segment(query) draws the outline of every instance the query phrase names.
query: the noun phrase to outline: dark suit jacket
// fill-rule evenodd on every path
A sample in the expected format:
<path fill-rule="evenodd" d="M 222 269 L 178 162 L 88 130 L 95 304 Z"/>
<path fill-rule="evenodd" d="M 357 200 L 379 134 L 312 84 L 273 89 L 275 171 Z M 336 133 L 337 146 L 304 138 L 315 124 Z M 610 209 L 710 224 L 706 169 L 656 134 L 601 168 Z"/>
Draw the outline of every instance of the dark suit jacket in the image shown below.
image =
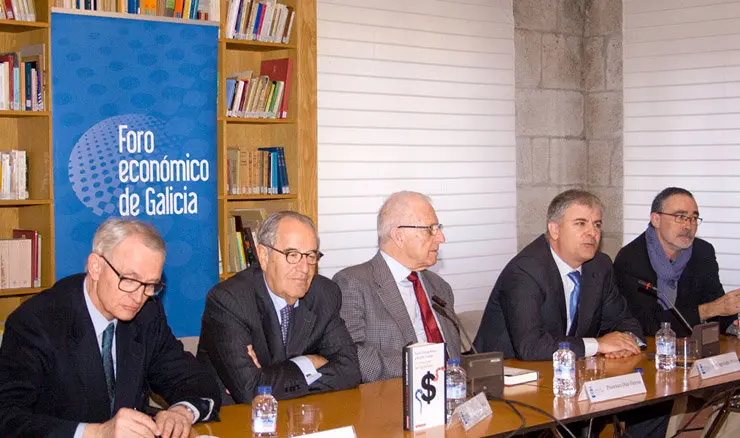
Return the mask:
<path fill-rule="evenodd" d="M 86 306 L 83 289 L 84 273 L 60 280 L 51 288 L 23 303 L 7 320 L 0 355 L 0 437 L 35 436 L 72 437 L 79 422 L 98 423 L 107 421 L 111 416 L 101 355 L 91 319 Z M 208 414 L 208 403 L 203 403 L 201 397 L 214 399 L 214 414 L 220 405 L 217 383 L 173 335 L 168 325 L 160 302 L 149 300 L 132 321 L 118 321 L 116 333 L 116 390 L 114 412 L 123 407 L 142 410 L 146 407 L 150 389 L 164 397 L 167 402 L 190 401 L 201 411 L 201 418 Z"/>
<path fill-rule="evenodd" d="M 483 315 L 482 321 L 474 344 L 479 351 L 502 351 L 507 358 L 514 357 L 524 360 L 551 360 L 559 342 L 567 341 L 578 357 L 584 356 L 583 338 L 592 338 L 614 331 L 629 331 L 641 337 L 642 331 L 638 323 L 631 315 L 626 302 L 617 289 L 613 278 L 612 263 L 608 256 L 600 252 L 592 259 L 582 265 L 581 290 L 574 325 L 574 336 L 566 336 L 567 321 L 565 295 L 561 277 L 544 234 L 532 242 L 511 260 L 501 273 L 494 287 Z"/>
<path fill-rule="evenodd" d="M 405 344 L 418 342 L 410 317 L 391 272 L 380 251 L 370 260 L 362 264 L 346 268 L 335 275 L 334 279 L 341 288 L 343 296 L 341 314 L 357 347 L 363 382 L 369 382 L 400 377 L 402 372 L 402 351 Z M 429 297 L 437 295 L 447 302 L 448 309 L 454 309 L 454 296 L 450 285 L 439 276 L 428 270 L 419 272 Z M 438 316 L 439 325 L 447 345 L 448 355 L 452 358 L 458 358 L 460 354 L 460 336 L 455 326 L 443 316 Z"/>
<path fill-rule="evenodd" d="M 637 279 L 649 282 L 657 287 L 657 276 L 650 263 L 645 235 L 643 233 L 619 251 L 614 263 L 615 277 L 618 286 L 635 316 L 646 334 L 653 335 L 659 330 L 661 322 L 669 322 L 679 338 L 690 335 L 680 321 L 671 311 L 664 311 L 658 302 L 657 297 L 642 291 L 637 283 Z M 713 246 L 704 240 L 696 238 L 693 244 L 692 255 L 679 280 L 675 306 L 692 326 L 701 323 L 697 306 L 716 300 L 723 296 L 725 292 L 719 279 L 718 267 Z M 720 327 L 723 332 L 731 325 L 735 316 L 711 319 L 720 322 Z"/>
<path fill-rule="evenodd" d="M 319 275 L 315 276 L 307 293 L 294 311 L 294 320 L 287 342 L 287 347 L 283 345 L 281 331 L 277 314 L 266 287 L 262 271 L 258 268 L 249 268 L 214 286 L 207 296 L 197 357 L 217 374 L 232 396 L 223 395 L 225 402 L 250 403 L 257 392 L 257 386 L 270 385 L 276 399 L 287 399 L 312 394 L 356 387 L 361 382 L 357 354 L 339 312 L 341 297 L 339 289 L 332 281 Z M 308 354 L 318 354 L 329 361 L 318 370 L 323 376 L 309 386 L 299 367 L 289 359 Z M 247 347 L 251 343 L 262 368 L 257 368 L 248 354 Z"/>

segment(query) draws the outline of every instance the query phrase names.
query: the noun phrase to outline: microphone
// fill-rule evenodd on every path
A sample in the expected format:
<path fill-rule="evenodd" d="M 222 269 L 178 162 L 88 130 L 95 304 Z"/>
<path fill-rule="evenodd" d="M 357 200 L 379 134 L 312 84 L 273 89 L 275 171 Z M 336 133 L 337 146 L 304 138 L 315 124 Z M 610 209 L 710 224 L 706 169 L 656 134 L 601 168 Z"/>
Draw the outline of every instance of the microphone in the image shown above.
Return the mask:
<path fill-rule="evenodd" d="M 689 333 L 693 335 L 693 329 L 692 327 L 681 313 L 675 306 L 676 305 L 670 303 L 664 295 L 651 283 L 635 277 L 633 277 L 641 288 L 641 290 L 651 295 L 655 296 L 662 301 L 681 322 L 683 326 L 687 329 Z"/>
<path fill-rule="evenodd" d="M 447 311 L 447 304 L 445 300 L 435 295 L 431 297 L 433 302 L 432 306 L 438 313 L 444 316 L 452 322 L 458 330 L 464 337 L 467 342 L 470 346 L 474 354 L 478 354 L 478 352 L 471 341 L 470 337 L 457 316 L 454 311 L 450 312 Z"/>

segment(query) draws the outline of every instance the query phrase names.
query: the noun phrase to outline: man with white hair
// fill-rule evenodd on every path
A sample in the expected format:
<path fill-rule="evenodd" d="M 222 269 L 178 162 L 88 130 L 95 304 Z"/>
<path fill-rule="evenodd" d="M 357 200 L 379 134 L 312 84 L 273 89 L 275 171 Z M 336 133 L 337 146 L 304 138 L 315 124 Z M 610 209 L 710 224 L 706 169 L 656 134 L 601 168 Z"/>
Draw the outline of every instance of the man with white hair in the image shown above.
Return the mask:
<path fill-rule="evenodd" d="M 346 268 L 335 275 L 333 280 L 340 286 L 342 293 L 341 315 L 357 348 L 363 383 L 400 377 L 402 373 L 402 351 L 405 344 L 419 342 L 446 342 L 448 357 L 457 359 L 460 354 L 460 336 L 452 322 L 432 311 L 432 298 L 436 296 L 445 301 L 450 312 L 454 307 L 454 296 L 450 285 L 439 276 L 427 269 L 437 263 L 439 246 L 446 241 L 442 227 L 428 197 L 418 192 L 402 191 L 391 195 L 380 208 L 377 221 L 379 250 L 373 258 L 362 264 Z"/>

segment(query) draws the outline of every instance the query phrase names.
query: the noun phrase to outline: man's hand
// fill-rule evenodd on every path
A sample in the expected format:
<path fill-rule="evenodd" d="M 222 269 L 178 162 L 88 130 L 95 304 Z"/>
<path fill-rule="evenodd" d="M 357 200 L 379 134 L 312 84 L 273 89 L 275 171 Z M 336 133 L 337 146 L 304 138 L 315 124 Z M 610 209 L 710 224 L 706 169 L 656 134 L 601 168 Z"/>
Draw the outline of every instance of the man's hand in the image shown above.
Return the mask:
<path fill-rule="evenodd" d="M 157 413 L 154 420 L 156 423 L 158 434 L 161 438 L 188 438 L 194 418 L 193 414 L 183 405 L 174 406 L 167 410 L 163 410 Z"/>
<path fill-rule="evenodd" d="M 612 332 L 596 339 L 598 343 L 598 353 L 602 353 L 608 358 L 625 357 L 641 353 L 639 347 L 634 340 L 629 334 L 618 332 Z"/>
<path fill-rule="evenodd" d="M 160 434 L 157 424 L 147 415 L 141 412 L 126 408 L 120 408 L 114 417 L 102 424 L 88 424 L 85 428 L 83 438 L 109 438 L 140 437 L 153 438 Z"/>
<path fill-rule="evenodd" d="M 740 289 L 735 289 L 737 290 L 730 291 L 721 297 L 709 303 L 706 303 L 699 306 L 699 311 L 700 319 L 703 321 L 710 319 L 717 316 L 730 316 L 740 313 Z"/>
<path fill-rule="evenodd" d="M 319 355 L 305 355 L 305 358 L 306 357 L 311 361 L 314 368 L 318 370 L 321 366 L 322 366 L 329 362 L 323 357 Z"/>
<path fill-rule="evenodd" d="M 259 362 L 251 344 L 247 346 L 248 352 L 248 354 L 257 368 L 261 368 L 261 364 Z"/>

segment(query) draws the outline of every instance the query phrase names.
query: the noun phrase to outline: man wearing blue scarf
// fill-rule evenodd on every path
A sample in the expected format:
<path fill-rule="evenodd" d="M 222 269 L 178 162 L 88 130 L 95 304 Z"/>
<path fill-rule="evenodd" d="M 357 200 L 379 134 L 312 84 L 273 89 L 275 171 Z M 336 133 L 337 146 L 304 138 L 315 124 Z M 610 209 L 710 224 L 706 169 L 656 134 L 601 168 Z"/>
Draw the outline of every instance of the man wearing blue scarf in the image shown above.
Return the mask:
<path fill-rule="evenodd" d="M 669 309 L 674 305 L 692 327 L 703 321 L 719 321 L 723 332 L 734 322 L 740 309 L 740 289 L 725 293 L 719 279 L 718 268 L 713 245 L 696 237 L 698 227 L 702 220 L 699 216 L 698 206 L 691 192 L 682 188 L 670 187 L 661 191 L 655 198 L 651 207 L 650 221 L 646 231 L 620 250 L 614 262 L 615 277 L 619 288 L 646 335 L 655 334 L 660 328 L 660 322 L 670 322 L 678 337 L 690 336 L 689 332 Z M 659 292 L 658 296 L 646 292 L 640 281 L 655 285 Z"/>

